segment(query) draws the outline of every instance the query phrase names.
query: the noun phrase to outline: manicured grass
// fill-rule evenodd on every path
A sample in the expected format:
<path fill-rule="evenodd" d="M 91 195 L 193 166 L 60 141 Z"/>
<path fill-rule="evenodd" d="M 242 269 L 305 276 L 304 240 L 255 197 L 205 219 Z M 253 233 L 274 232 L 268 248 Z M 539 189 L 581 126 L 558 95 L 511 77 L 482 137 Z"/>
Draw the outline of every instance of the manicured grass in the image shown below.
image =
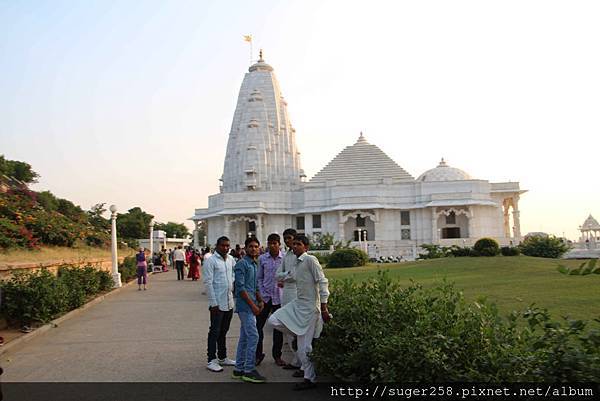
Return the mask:
<path fill-rule="evenodd" d="M 567 276 L 557 272 L 557 265 L 562 264 L 570 267 L 579 266 L 583 261 L 546 259 L 523 256 L 511 257 L 500 257 L 469 257 L 436 259 L 396 264 L 371 264 L 366 267 L 356 268 L 326 269 L 325 274 L 331 280 L 347 278 L 354 280 L 364 280 L 377 274 L 378 269 L 388 271 L 391 277 L 409 286 L 412 280 L 425 286 L 430 286 L 445 279 L 455 284 L 457 288 L 463 291 L 467 299 L 474 300 L 481 296 L 485 296 L 497 305 L 503 316 L 513 310 L 522 310 L 533 303 L 540 307 L 547 308 L 555 318 L 565 315 L 580 319 L 600 318 L 600 275 L 574 276 Z"/>
<path fill-rule="evenodd" d="M 85 246 L 75 248 L 63 247 L 43 247 L 38 250 L 12 250 L 4 252 L 0 252 L 0 264 L 5 263 L 35 263 L 50 262 L 66 260 L 91 259 L 102 258 L 110 258 L 112 250 Z M 134 250 L 130 249 L 119 249 L 119 256 L 126 256 L 134 254 Z"/>

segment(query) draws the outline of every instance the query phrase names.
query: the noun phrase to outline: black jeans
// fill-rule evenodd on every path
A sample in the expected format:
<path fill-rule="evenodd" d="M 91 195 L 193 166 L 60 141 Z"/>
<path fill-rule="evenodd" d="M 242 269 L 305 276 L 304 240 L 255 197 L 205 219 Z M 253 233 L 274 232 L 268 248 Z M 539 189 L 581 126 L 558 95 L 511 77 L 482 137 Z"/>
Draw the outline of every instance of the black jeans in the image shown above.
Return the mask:
<path fill-rule="evenodd" d="M 226 312 L 220 310 L 214 313 L 210 313 L 210 327 L 208 335 L 208 347 L 207 354 L 209 362 L 217 358 L 217 348 L 218 350 L 218 355 L 219 359 L 223 359 L 227 357 L 226 340 L 226 335 L 229 329 L 233 314 L 233 309 Z"/>
<path fill-rule="evenodd" d="M 281 307 L 278 305 L 273 305 L 271 299 L 268 302 L 264 304 L 264 308 L 260 314 L 256 318 L 257 323 L 257 327 L 259 338 L 256 350 L 256 355 L 258 359 L 263 353 L 263 342 L 264 336 L 263 329 L 270 314 L 274 312 Z M 272 355 L 274 359 L 281 358 L 282 354 L 283 338 L 283 333 L 278 330 L 273 330 L 273 336 Z"/>
<path fill-rule="evenodd" d="M 177 280 L 183 280 L 184 278 L 184 270 L 183 272 L 184 266 L 184 261 L 176 261 L 175 264 L 176 264 L 177 276 Z"/>

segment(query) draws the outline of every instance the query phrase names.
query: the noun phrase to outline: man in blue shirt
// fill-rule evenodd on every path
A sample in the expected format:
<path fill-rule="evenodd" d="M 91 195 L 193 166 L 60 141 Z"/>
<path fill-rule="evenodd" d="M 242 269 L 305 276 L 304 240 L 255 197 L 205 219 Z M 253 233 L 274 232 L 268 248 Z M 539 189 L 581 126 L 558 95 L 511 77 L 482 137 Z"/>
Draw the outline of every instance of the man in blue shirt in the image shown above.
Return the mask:
<path fill-rule="evenodd" d="M 257 278 L 257 260 L 259 255 L 260 243 L 256 237 L 250 237 L 245 242 L 246 255 L 235 264 L 235 281 L 234 285 L 235 299 L 235 311 L 239 316 L 241 325 L 235 367 L 231 377 L 254 383 L 263 383 L 267 380 L 256 369 L 255 356 L 258 339 L 258 331 L 256 325 L 256 318 L 261 312 L 264 306 L 258 287 Z"/>

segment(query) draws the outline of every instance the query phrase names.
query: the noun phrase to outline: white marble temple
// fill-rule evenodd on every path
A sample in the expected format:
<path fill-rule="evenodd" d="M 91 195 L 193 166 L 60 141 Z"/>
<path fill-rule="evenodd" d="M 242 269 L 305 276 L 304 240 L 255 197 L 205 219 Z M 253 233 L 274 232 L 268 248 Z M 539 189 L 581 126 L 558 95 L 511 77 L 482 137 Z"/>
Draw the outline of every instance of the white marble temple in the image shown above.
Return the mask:
<path fill-rule="evenodd" d="M 366 249 L 372 257 L 397 256 L 412 259 L 422 243 L 431 243 L 446 245 L 471 245 L 481 237 L 494 237 L 503 245 L 518 243 L 521 239 L 518 201 L 522 193 L 518 182 L 492 183 L 486 180 L 476 179 L 460 169 L 450 166 L 442 159 L 438 166 L 423 173 L 416 179 L 376 146 L 369 143 L 361 133 L 355 144 L 346 147 L 309 181 L 305 181 L 295 140 L 295 135 L 280 88 L 272 67 L 264 62 L 262 52 L 259 61 L 250 67 L 242 83 L 228 141 L 220 193 L 210 196 L 208 208 L 196 209 L 192 221 L 206 221 L 209 244 L 214 244 L 220 235 L 229 236 L 233 244 L 242 243 L 249 234 L 256 235 L 262 243 L 270 232 L 281 232 L 289 226 L 310 235 L 332 233 L 335 237 Z"/>

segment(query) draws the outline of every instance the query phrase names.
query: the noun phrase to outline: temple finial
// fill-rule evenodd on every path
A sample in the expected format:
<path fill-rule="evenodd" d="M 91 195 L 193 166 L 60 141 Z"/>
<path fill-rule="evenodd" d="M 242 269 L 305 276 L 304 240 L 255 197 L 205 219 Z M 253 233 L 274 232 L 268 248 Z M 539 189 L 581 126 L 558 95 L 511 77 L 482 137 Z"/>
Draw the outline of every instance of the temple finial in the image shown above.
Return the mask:
<path fill-rule="evenodd" d="M 261 62 L 264 62 L 263 55 L 263 51 L 261 48 L 259 51 L 259 60 L 257 61 Z"/>

